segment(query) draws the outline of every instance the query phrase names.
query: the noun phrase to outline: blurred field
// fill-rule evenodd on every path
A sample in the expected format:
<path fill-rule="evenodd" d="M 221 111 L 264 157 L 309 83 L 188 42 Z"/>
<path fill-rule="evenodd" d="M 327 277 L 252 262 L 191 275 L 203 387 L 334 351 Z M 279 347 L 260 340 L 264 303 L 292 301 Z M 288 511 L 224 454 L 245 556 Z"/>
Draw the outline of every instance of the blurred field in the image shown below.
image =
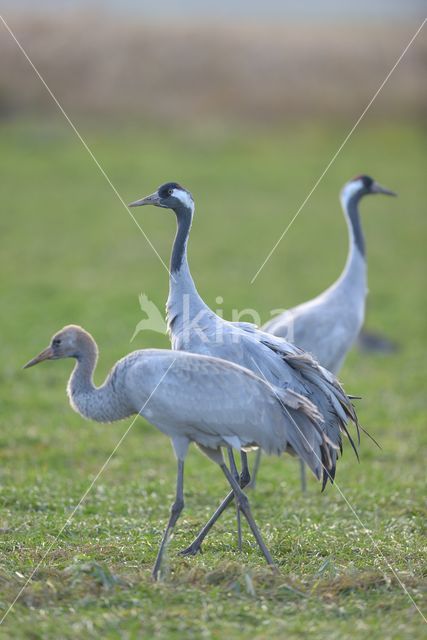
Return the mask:
<path fill-rule="evenodd" d="M 221 295 L 225 317 L 235 308 L 254 307 L 267 320 L 271 308 L 295 304 L 322 290 L 340 272 L 348 242 L 336 195 L 344 181 L 363 170 L 399 193 L 399 199 L 367 198 L 363 203 L 363 221 L 368 243 L 370 287 L 368 325 L 400 343 L 400 352 L 386 357 L 352 353 L 341 375 L 348 390 L 364 397 L 358 404 L 361 421 L 383 445 L 380 452 L 364 437 L 360 465 L 347 449 L 338 469 L 337 482 L 375 541 L 377 549 L 333 486 L 322 495 L 313 480 L 306 498 L 299 493 L 297 465 L 290 458 L 264 460 L 258 490 L 251 496 L 255 513 L 282 574 L 272 578 L 247 531 L 242 559 L 237 555 L 232 512 L 206 542 L 204 555 L 190 559 L 177 558 L 176 552 L 190 541 L 226 489 L 218 470 L 194 449 L 188 459 L 186 474 L 186 509 L 170 548 L 170 576 L 163 584 L 151 584 L 150 570 L 174 491 L 175 462 L 166 439 L 141 420 L 130 433 L 0 630 L 4 638 L 301 638 L 422 638 L 425 625 L 380 554 L 392 565 L 418 605 L 422 608 L 425 570 L 425 429 L 426 318 L 425 261 L 427 187 L 424 130 L 413 124 L 374 124 L 368 119 L 347 146 L 253 286 L 248 283 L 347 131 L 338 125 L 304 125 L 267 132 L 221 128 L 163 128 L 83 126 L 82 132 L 126 202 L 151 192 L 161 181 L 176 179 L 192 190 L 198 206 L 190 244 L 191 266 L 201 294 L 213 308 Z M 141 316 L 137 294 L 144 292 L 162 308 L 167 297 L 167 274 L 97 169 L 63 122 L 54 118 L 49 122 L 3 123 L 0 133 L 0 169 L 2 177 L 1 254 L 2 339 L 0 344 L 2 401 L 0 441 L 1 529 L 0 606 L 4 612 L 129 424 L 101 425 L 86 423 L 69 409 L 64 390 L 71 363 L 50 363 L 25 373 L 20 366 L 47 344 L 50 334 L 67 322 L 78 322 L 94 334 L 102 352 L 96 380 L 100 382 L 114 361 L 135 347 L 169 346 L 165 337 L 144 332 L 130 345 L 129 340 Z M 167 262 L 175 225 L 172 214 L 149 207 L 135 214 L 163 258 Z"/>
<path fill-rule="evenodd" d="M 172 15 L 154 22 L 137 15 L 130 19 L 101 11 L 102 1 L 97 9 L 82 11 L 5 11 L 5 18 L 30 57 L 69 110 L 89 116 L 149 119 L 159 122 L 194 122 L 210 119 L 216 122 L 224 118 L 262 124 L 309 117 L 358 117 L 363 106 L 368 102 L 421 23 L 414 17 L 393 22 L 362 17 L 346 22 L 313 22 L 308 19 L 281 21 L 274 24 L 250 24 L 245 12 L 238 21 L 192 20 L 188 15 L 175 20 Z M 20 113 L 55 111 L 55 106 L 3 25 L 0 40 L 0 113 L 5 116 Z M 419 118 L 425 113 L 427 94 L 425 75 L 427 64 L 427 40 L 421 33 L 378 102 L 372 115 L 378 119 L 401 116 Z"/>

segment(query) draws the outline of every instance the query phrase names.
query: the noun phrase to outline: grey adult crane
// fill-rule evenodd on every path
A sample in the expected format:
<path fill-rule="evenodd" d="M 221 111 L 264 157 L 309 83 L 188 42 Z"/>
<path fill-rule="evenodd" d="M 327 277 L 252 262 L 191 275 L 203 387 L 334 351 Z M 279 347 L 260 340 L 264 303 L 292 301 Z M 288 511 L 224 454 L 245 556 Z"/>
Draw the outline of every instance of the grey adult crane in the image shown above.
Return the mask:
<path fill-rule="evenodd" d="M 93 376 L 98 356 L 98 348 L 92 336 L 78 325 L 68 325 L 53 336 L 48 347 L 26 364 L 25 369 L 46 360 L 75 358 L 76 364 L 68 382 L 67 391 L 71 407 L 82 416 L 102 423 L 120 420 L 135 414 L 143 416 L 171 439 L 177 460 L 176 498 L 172 506 L 169 521 L 164 533 L 153 570 L 153 576 L 156 580 L 160 571 L 165 546 L 184 506 L 184 462 L 189 444 L 194 441 L 206 455 L 220 466 L 232 488 L 233 494 L 252 531 L 265 558 L 270 565 L 274 563 L 252 516 L 248 499 L 224 462 L 221 446 L 241 448 L 257 446 L 271 454 L 288 450 L 302 457 L 318 478 L 328 469 L 332 473 L 335 451 L 320 427 L 321 418 L 315 406 L 307 399 L 291 390 L 275 388 L 243 367 L 217 358 L 178 351 L 152 349 L 136 351 L 117 361 L 101 387 L 94 386 Z M 309 448 L 303 434 L 294 428 L 293 420 L 301 416 L 310 424 Z"/>
<path fill-rule="evenodd" d="M 323 473 L 323 488 L 328 479 L 333 480 L 337 456 L 337 449 L 341 447 L 341 432 L 346 433 L 355 451 L 355 446 L 347 431 L 347 423 L 350 418 L 357 426 L 357 419 L 351 402 L 334 376 L 316 363 L 312 358 L 290 343 L 265 333 L 249 323 L 229 322 L 216 315 L 204 302 L 198 293 L 191 275 L 187 258 L 187 244 L 194 213 L 194 202 L 191 193 L 177 183 L 172 182 L 162 185 L 155 193 L 134 202 L 130 206 L 152 205 L 173 210 L 177 220 L 177 231 L 172 251 L 170 266 L 170 285 L 167 306 L 167 320 L 173 348 L 217 357 L 237 363 L 276 386 L 290 389 L 310 399 L 325 419 L 320 427 L 333 447 L 331 468 Z M 206 534 L 234 497 L 231 491 L 212 517 L 189 547 L 181 553 L 190 555 L 197 553 Z M 303 415 L 292 416 L 295 430 L 303 433 L 308 445 L 314 428 Z M 242 451 L 242 473 L 239 484 L 243 487 L 250 481 L 246 453 Z"/>
<path fill-rule="evenodd" d="M 344 269 L 337 281 L 318 296 L 279 315 L 262 326 L 263 330 L 276 336 L 288 339 L 312 355 L 323 366 L 337 375 L 348 352 L 358 336 L 364 322 L 367 291 L 367 269 L 364 238 L 359 213 L 359 202 L 364 196 L 372 194 L 384 194 L 392 196 L 396 194 L 380 185 L 369 176 L 361 175 L 351 180 L 344 185 L 340 195 L 341 203 L 348 229 L 349 239 L 348 255 Z M 305 470 L 302 462 L 301 477 L 303 490 L 305 490 Z M 252 473 L 255 478 L 259 462 L 259 453 Z"/>

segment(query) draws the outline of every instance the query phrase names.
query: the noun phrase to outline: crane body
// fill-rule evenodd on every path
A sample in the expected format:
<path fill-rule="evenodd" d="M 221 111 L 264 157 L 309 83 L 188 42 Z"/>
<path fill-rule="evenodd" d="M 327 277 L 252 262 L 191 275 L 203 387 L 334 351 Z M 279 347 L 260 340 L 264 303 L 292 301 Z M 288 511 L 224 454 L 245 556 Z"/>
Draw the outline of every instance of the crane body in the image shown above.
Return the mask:
<path fill-rule="evenodd" d="M 47 360 L 71 358 L 77 360 L 67 386 L 67 392 L 72 408 L 85 418 L 103 423 L 121 420 L 132 415 L 141 415 L 171 439 L 178 465 L 176 500 L 172 506 L 170 519 L 163 538 L 153 571 L 153 577 L 157 579 L 160 572 L 165 545 L 183 508 L 184 462 L 189 444 L 193 441 L 212 460 L 220 466 L 230 483 L 234 495 L 253 532 L 268 563 L 274 565 L 273 561 L 252 516 L 248 500 L 224 463 L 221 447 L 260 447 L 270 454 L 279 454 L 287 450 L 303 458 L 320 480 L 325 468 L 332 470 L 333 448 L 318 425 L 321 419 L 315 406 L 304 397 L 290 390 L 277 389 L 245 368 L 225 360 L 181 351 L 151 349 L 135 351 L 117 362 L 101 386 L 94 386 L 93 376 L 98 356 L 97 346 L 91 335 L 79 326 L 69 325 L 54 335 L 48 347 L 24 366 L 28 368 Z M 304 417 L 307 425 L 306 437 L 296 430 L 291 415 Z"/>
<path fill-rule="evenodd" d="M 214 313 L 205 303 L 197 291 L 188 263 L 187 246 L 195 208 L 191 193 L 177 183 L 165 183 L 155 193 L 134 202 L 130 206 L 152 205 L 174 211 L 177 222 L 177 230 L 171 254 L 169 293 L 167 304 L 167 322 L 173 348 L 217 357 L 234 362 L 251 370 L 271 384 L 282 389 L 289 389 L 302 395 L 313 403 L 324 418 L 319 427 L 334 446 L 332 453 L 333 459 L 333 472 L 326 470 L 323 476 L 323 486 L 334 477 L 337 453 L 341 445 L 341 432 L 348 434 L 346 426 L 349 420 L 357 421 L 351 402 L 334 376 L 295 346 L 280 338 L 275 337 L 260 330 L 254 325 L 242 322 L 228 322 Z M 201 542 L 209 529 L 233 498 L 231 491 L 204 529 L 184 553 L 195 554 L 200 548 Z M 246 453 L 242 452 L 242 485 L 249 481 Z M 297 416 L 294 418 L 296 430 L 305 431 L 304 419 Z"/>
<path fill-rule="evenodd" d="M 367 292 L 367 264 L 364 238 L 359 211 L 360 200 L 366 195 L 375 194 L 396 195 L 395 193 L 381 186 L 369 176 L 362 175 L 355 178 L 345 184 L 340 194 L 340 201 L 348 229 L 349 245 L 347 259 L 343 270 L 338 280 L 316 297 L 284 312 L 263 325 L 263 330 L 276 336 L 288 339 L 305 351 L 309 352 L 321 365 L 337 376 L 349 351 L 356 340 L 364 323 Z M 306 483 L 304 466 L 301 466 L 301 483 L 304 491 Z M 253 477 L 254 482 L 260 460 L 260 453 L 258 453 L 254 468 Z"/>

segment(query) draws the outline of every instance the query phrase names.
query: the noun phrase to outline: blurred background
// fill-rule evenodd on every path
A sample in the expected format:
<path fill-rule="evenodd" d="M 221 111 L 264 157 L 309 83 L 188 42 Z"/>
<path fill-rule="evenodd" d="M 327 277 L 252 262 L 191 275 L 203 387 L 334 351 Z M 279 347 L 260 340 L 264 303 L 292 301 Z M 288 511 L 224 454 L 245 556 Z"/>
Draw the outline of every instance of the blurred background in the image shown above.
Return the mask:
<path fill-rule="evenodd" d="M 380 301 L 395 296 L 397 282 L 407 273 L 401 296 L 414 296 L 397 307 L 416 324 L 425 296 L 413 249 L 423 240 L 426 156 L 425 141 L 427 39 L 421 32 L 253 285 L 250 281 L 343 140 L 385 78 L 421 22 L 421 2 L 307 2 L 226 2 L 125 2 L 41 1 L 37 6 L 22 0 L 4 3 L 4 19 L 126 203 L 168 180 L 180 181 L 193 191 L 198 208 L 191 244 L 192 267 L 204 296 L 214 308 L 219 295 L 226 315 L 233 308 L 254 307 L 265 321 L 271 309 L 295 305 L 326 287 L 340 272 L 347 252 L 347 237 L 336 199 L 343 183 L 356 174 L 367 173 L 403 195 L 397 204 L 378 200 L 362 205 L 376 210 L 365 218 L 373 294 L 368 305 L 373 324 L 400 338 L 402 330 Z M 9 316 L 14 331 L 18 315 L 28 325 L 21 304 L 30 303 L 30 316 L 46 317 L 37 289 L 49 289 L 55 309 L 48 332 L 70 319 L 69 304 L 90 306 L 93 316 L 80 315 L 80 323 L 102 317 L 108 309 L 122 309 L 100 327 L 105 332 L 112 323 L 111 337 L 128 338 L 141 315 L 136 295 L 143 292 L 162 309 L 167 295 L 167 278 L 159 261 L 7 29 L 3 24 L 0 41 L 0 117 L 4 195 L 1 215 L 4 269 L 6 290 L 17 307 Z M 167 263 L 174 225 L 172 217 L 146 210 L 137 212 L 138 221 Z M 138 336 L 139 341 L 167 343 L 160 335 Z M 59 313 L 63 297 L 68 313 Z M 33 332 L 45 331 L 37 321 Z"/>
<path fill-rule="evenodd" d="M 363 172 L 399 193 L 399 199 L 365 198 L 361 207 L 367 246 L 369 274 L 368 327 L 383 334 L 399 347 L 390 354 L 352 352 L 340 374 L 348 391 L 363 396 L 359 410 L 362 422 L 384 446 L 381 453 L 364 439 L 360 466 L 347 454 L 338 468 L 341 487 L 375 530 L 378 504 L 384 508 L 382 523 L 395 517 L 398 543 L 389 538 L 403 568 L 416 530 L 401 524 L 399 518 L 415 518 L 421 496 L 420 478 L 425 476 L 425 396 L 427 188 L 426 173 L 427 31 L 420 33 L 254 283 L 251 279 L 422 22 L 423 3 L 414 0 L 306 1 L 214 1 L 113 2 L 5 0 L 2 16 L 126 203 L 147 194 L 167 180 L 177 180 L 193 192 L 196 212 L 189 248 L 191 269 L 205 302 L 230 317 L 232 309 L 254 308 L 266 322 L 272 309 L 289 307 L 319 294 L 341 273 L 347 253 L 347 233 L 337 197 L 344 182 Z M 22 372 L 20 366 L 47 344 L 52 333 L 68 322 L 79 323 L 94 334 L 102 351 L 95 381 L 100 382 L 114 361 L 132 349 L 168 345 L 167 336 L 143 331 L 130 343 L 136 324 L 144 317 L 137 296 L 143 292 L 162 310 L 168 293 L 168 274 L 4 25 L 0 23 L 0 164 L 2 200 L 0 215 L 1 372 L 2 402 L 0 445 L 4 527 L 32 518 L 31 531 L 23 533 L 30 563 L 33 538 L 56 518 L 60 524 L 69 496 L 79 496 L 117 442 L 123 428 L 86 424 L 68 408 L 64 391 L 70 363 L 61 362 Z M 175 467 L 163 436 L 146 425 L 131 432 L 105 473 L 104 489 L 122 540 L 120 489 L 126 492 L 126 515 L 132 532 L 166 517 L 168 498 L 161 513 L 155 496 L 171 492 Z M 273 495 L 298 495 L 298 465 L 280 460 L 263 465 L 255 505 L 261 518 L 276 512 L 292 528 L 287 501 L 271 510 Z M 218 472 L 194 451 L 188 465 L 188 520 L 194 529 L 218 498 Z M 175 218 L 164 210 L 146 208 L 132 211 L 166 264 L 175 229 Z M 301 516 L 319 521 L 338 501 L 332 490 L 321 504 L 308 497 Z M 126 541 L 138 558 L 140 539 Z M 89 533 L 99 506 L 85 520 Z M 99 534 L 108 546 L 110 530 Z"/>
<path fill-rule="evenodd" d="M 355 5 L 334 0 L 296 3 L 268 0 L 262 4 L 238 0 L 213 2 L 96 2 L 41 1 L 34 12 L 33 2 L 6 2 L 5 14 L 17 36 L 60 99 L 73 114 L 173 123 L 242 122 L 273 124 L 320 119 L 351 118 L 359 114 L 407 43 L 420 20 L 422 3 L 415 0 L 389 2 L 381 0 L 359 2 Z M 56 113 L 56 107 L 11 38 L 3 35 L 1 42 L 0 112 L 5 116 L 27 113 Z M 425 37 L 420 37 L 373 112 L 377 119 L 422 116 L 427 90 L 423 77 L 426 54 Z"/>

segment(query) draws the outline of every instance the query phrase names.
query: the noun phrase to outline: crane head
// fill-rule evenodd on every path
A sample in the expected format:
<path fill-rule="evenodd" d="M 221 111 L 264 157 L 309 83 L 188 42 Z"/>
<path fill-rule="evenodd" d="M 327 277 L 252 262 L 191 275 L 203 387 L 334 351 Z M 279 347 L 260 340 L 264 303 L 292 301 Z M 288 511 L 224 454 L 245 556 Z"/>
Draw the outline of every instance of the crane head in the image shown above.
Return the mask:
<path fill-rule="evenodd" d="M 132 207 L 148 205 L 152 205 L 175 210 L 184 206 L 187 209 L 194 210 L 194 201 L 191 193 L 176 182 L 169 182 L 162 185 L 152 194 L 129 204 L 128 206 Z"/>
<path fill-rule="evenodd" d="M 80 354 L 89 348 L 93 344 L 93 340 L 89 334 L 82 328 L 76 325 L 67 325 L 53 336 L 49 345 L 35 357 L 26 364 L 23 368 L 29 368 L 45 360 L 51 360 L 71 357 L 78 358 Z"/>
<path fill-rule="evenodd" d="M 396 196 L 396 193 L 382 186 L 372 178 L 366 175 L 360 175 L 355 177 L 345 184 L 341 192 L 341 196 L 342 200 L 347 201 L 354 196 L 362 197 L 371 194 L 382 194 L 392 196 Z"/>

